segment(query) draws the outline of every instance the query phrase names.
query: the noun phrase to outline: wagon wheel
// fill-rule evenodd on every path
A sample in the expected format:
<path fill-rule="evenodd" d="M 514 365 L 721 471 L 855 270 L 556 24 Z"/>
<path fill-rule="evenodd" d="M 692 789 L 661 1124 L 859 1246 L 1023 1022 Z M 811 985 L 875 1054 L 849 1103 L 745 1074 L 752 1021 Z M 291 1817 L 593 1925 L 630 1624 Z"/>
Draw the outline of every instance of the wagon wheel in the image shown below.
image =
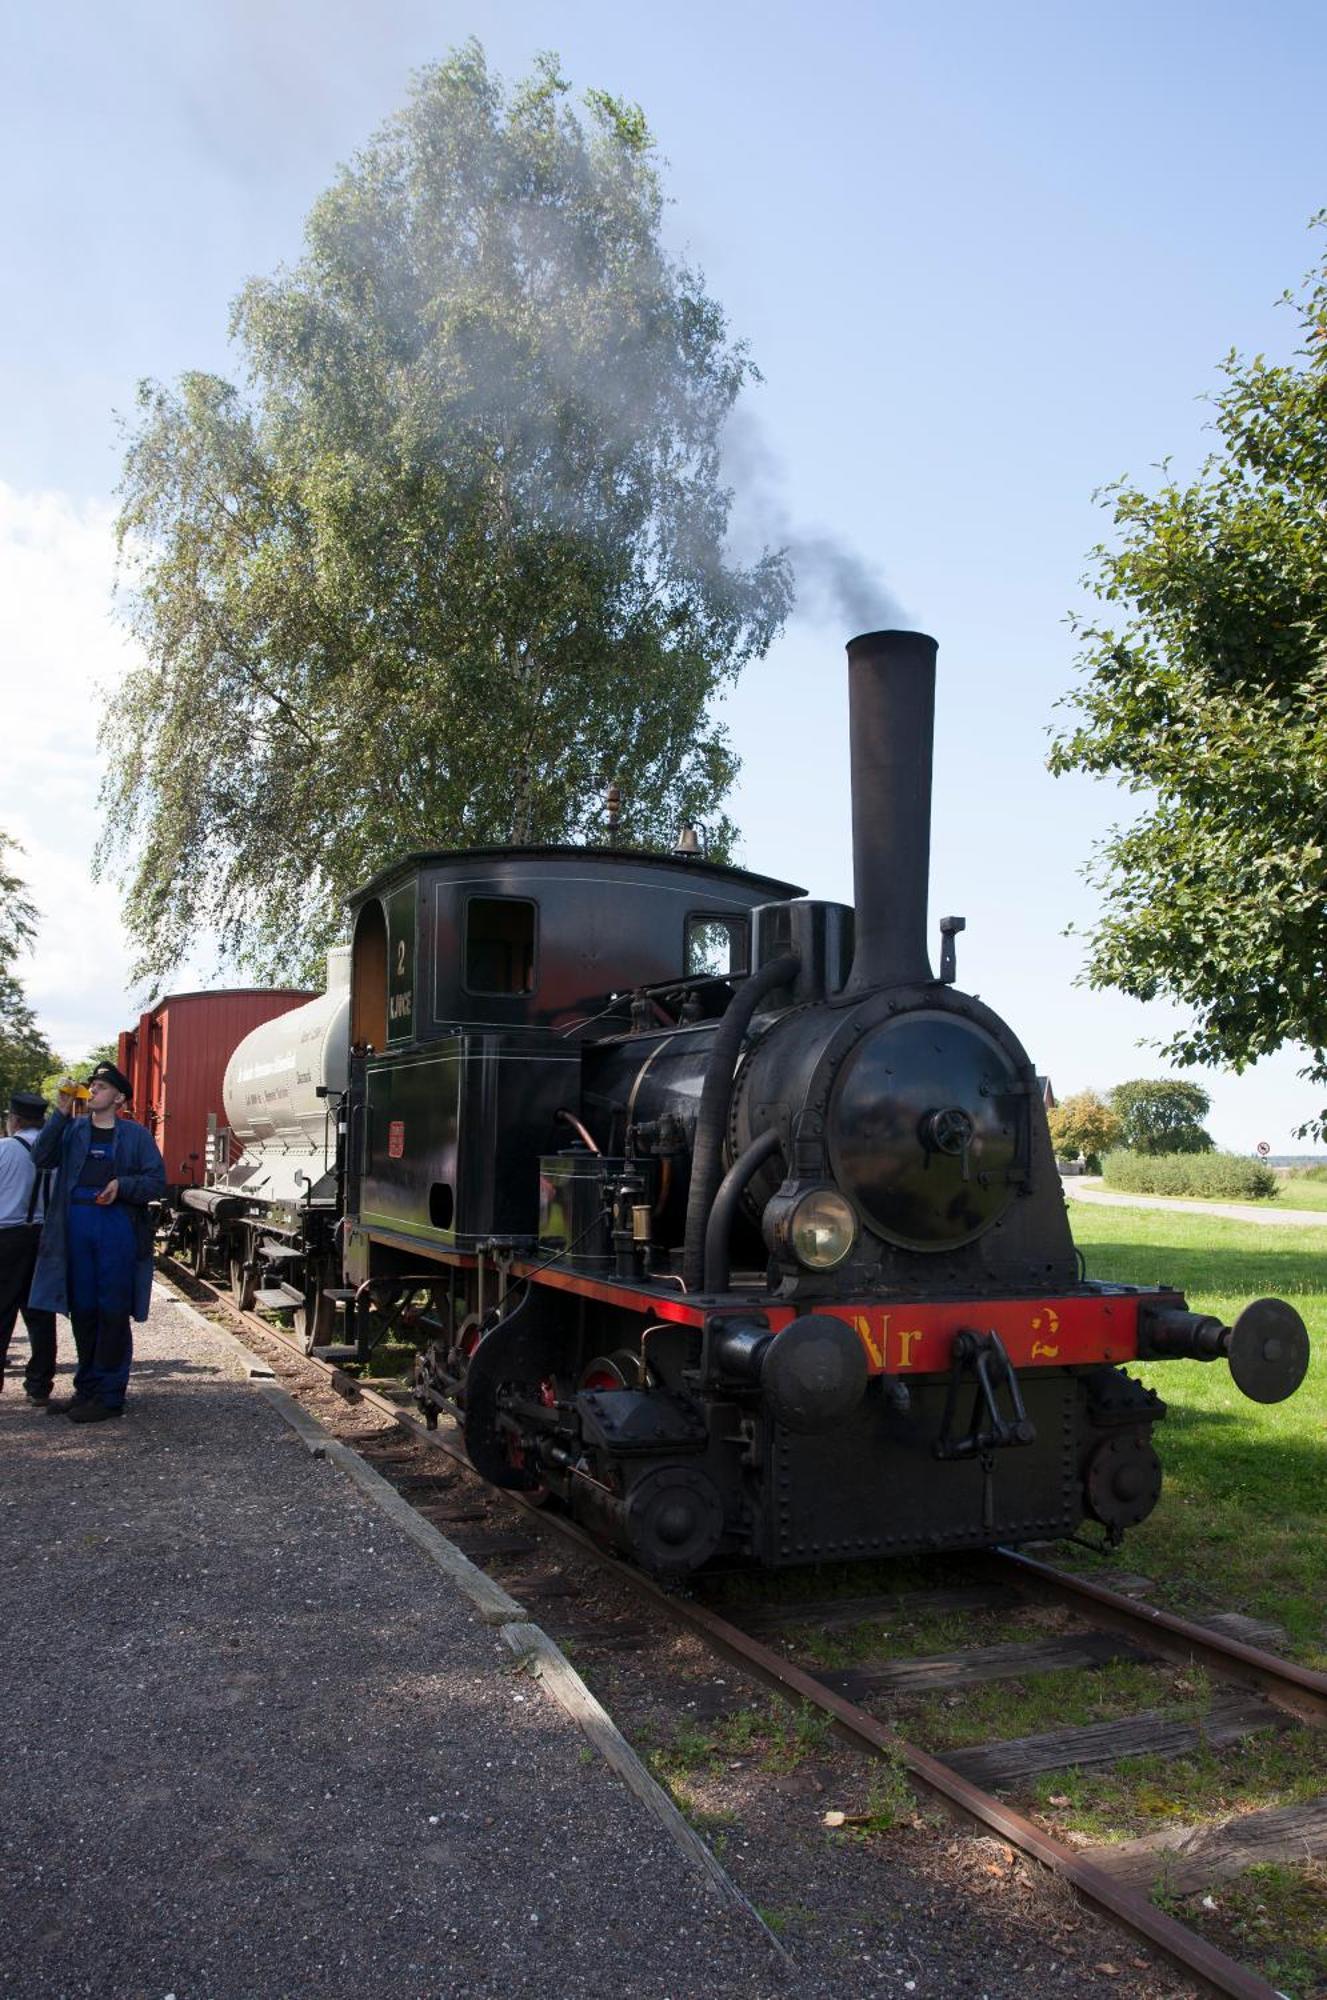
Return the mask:
<path fill-rule="evenodd" d="M 237 1307 L 242 1311 L 252 1311 L 256 1289 L 256 1276 L 253 1265 L 245 1260 L 241 1252 L 232 1250 L 229 1260 L 229 1277 L 232 1296 Z"/>
<path fill-rule="evenodd" d="M 193 1235 L 189 1248 L 189 1268 L 196 1277 L 204 1277 L 207 1271 L 208 1257 L 208 1244 L 205 1228 L 200 1224 Z"/>

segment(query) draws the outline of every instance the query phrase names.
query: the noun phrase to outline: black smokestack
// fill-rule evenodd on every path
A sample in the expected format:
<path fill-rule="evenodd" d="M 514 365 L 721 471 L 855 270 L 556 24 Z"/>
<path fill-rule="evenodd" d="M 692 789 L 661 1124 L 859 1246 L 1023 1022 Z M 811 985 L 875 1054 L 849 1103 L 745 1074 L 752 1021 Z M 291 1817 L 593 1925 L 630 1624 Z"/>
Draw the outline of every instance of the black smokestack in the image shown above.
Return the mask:
<path fill-rule="evenodd" d="M 847 991 L 933 980 L 927 942 L 927 921 L 936 641 L 923 633 L 890 630 L 865 633 L 848 643 L 856 949 Z"/>

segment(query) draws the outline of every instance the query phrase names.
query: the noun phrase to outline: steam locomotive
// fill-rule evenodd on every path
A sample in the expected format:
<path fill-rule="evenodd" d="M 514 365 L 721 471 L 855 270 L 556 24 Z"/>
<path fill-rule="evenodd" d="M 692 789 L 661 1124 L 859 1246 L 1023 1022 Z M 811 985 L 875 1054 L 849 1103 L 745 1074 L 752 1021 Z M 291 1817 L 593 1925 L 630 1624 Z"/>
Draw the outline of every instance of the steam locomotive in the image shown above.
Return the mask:
<path fill-rule="evenodd" d="M 855 907 L 692 855 L 539 848 L 410 855 L 381 873 L 353 899 L 347 1074 L 313 1083 L 328 1123 L 327 1173 L 269 1227 L 240 1187 L 193 1191 L 198 1204 L 240 1202 L 223 1226 L 249 1232 L 240 1276 L 281 1267 L 316 1347 L 367 1357 L 387 1331 L 404 1329 L 417 1349 L 413 1392 L 428 1421 L 458 1411 L 471 1461 L 494 1484 L 549 1495 L 653 1571 L 684 1574 L 723 1554 L 779 1566 L 1056 1538 L 1093 1519 L 1113 1542 L 1157 1504 L 1162 1471 L 1150 1437 L 1166 1406 L 1125 1368 L 1133 1360 L 1224 1358 L 1244 1393 L 1269 1403 L 1293 1394 L 1308 1367 L 1308 1334 L 1289 1304 L 1256 1300 L 1229 1326 L 1190 1310 L 1179 1292 L 1086 1281 L 1074 1249 L 1035 1074 L 1009 1027 L 956 984 L 957 917 L 942 920 L 939 976 L 929 958 L 926 920 L 936 643 L 923 634 L 876 631 L 848 645 Z M 287 1032 L 305 1008 L 257 1032 Z"/>
<path fill-rule="evenodd" d="M 1150 1437 L 1165 1405 L 1122 1366 L 1135 1359 L 1224 1356 L 1245 1393 L 1272 1402 L 1296 1389 L 1308 1364 L 1307 1333 L 1290 1305 L 1261 1299 L 1227 1329 L 1171 1291 L 1086 1282 L 1080 1272 L 1032 1066 L 1005 1023 L 955 984 L 957 919 L 943 920 L 939 977 L 928 959 L 926 919 L 936 642 L 922 634 L 879 631 L 849 644 L 855 909 L 807 898 L 793 886 L 693 859 L 602 851 L 511 850 L 409 857 L 370 882 L 353 903 L 350 1071 L 346 1096 L 344 1282 L 336 1294 L 365 1350 L 385 1318 L 410 1319 L 420 1348 L 414 1388 L 426 1416 L 458 1408 L 471 1460 L 495 1484 L 548 1492 L 651 1569 L 686 1572 L 725 1552 L 774 1566 L 1047 1538 L 1076 1530 L 1087 1514 L 1114 1539 L 1156 1505 L 1162 1474 Z"/>

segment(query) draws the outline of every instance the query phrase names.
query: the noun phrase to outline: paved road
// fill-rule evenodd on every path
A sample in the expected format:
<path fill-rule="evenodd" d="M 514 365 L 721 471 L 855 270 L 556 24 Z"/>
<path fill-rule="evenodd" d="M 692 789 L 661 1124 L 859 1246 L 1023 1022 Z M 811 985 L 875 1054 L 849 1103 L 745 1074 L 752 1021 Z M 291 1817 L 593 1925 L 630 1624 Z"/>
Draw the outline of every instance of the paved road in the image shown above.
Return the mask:
<path fill-rule="evenodd" d="M 1276 1207 L 1268 1203 L 1226 1203 L 1157 1197 L 1108 1190 L 1095 1178 L 1068 1176 L 1061 1182 L 1069 1199 L 1090 1203 L 1211 1215 L 1219 1218 L 1274 1226 L 1327 1229 L 1327 1211 L 1297 1210 Z"/>

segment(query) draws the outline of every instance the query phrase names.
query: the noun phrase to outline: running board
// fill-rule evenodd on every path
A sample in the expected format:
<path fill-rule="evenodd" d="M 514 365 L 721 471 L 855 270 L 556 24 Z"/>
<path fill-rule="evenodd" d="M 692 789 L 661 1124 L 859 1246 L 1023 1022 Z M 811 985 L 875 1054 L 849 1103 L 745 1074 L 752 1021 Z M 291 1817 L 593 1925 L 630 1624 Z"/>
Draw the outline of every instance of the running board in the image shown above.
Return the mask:
<path fill-rule="evenodd" d="M 275 1286 L 258 1290 L 254 1293 L 254 1302 L 256 1306 L 269 1310 L 290 1310 L 297 1307 L 303 1307 L 305 1303 L 304 1293 L 287 1284 L 280 1283 Z"/>

